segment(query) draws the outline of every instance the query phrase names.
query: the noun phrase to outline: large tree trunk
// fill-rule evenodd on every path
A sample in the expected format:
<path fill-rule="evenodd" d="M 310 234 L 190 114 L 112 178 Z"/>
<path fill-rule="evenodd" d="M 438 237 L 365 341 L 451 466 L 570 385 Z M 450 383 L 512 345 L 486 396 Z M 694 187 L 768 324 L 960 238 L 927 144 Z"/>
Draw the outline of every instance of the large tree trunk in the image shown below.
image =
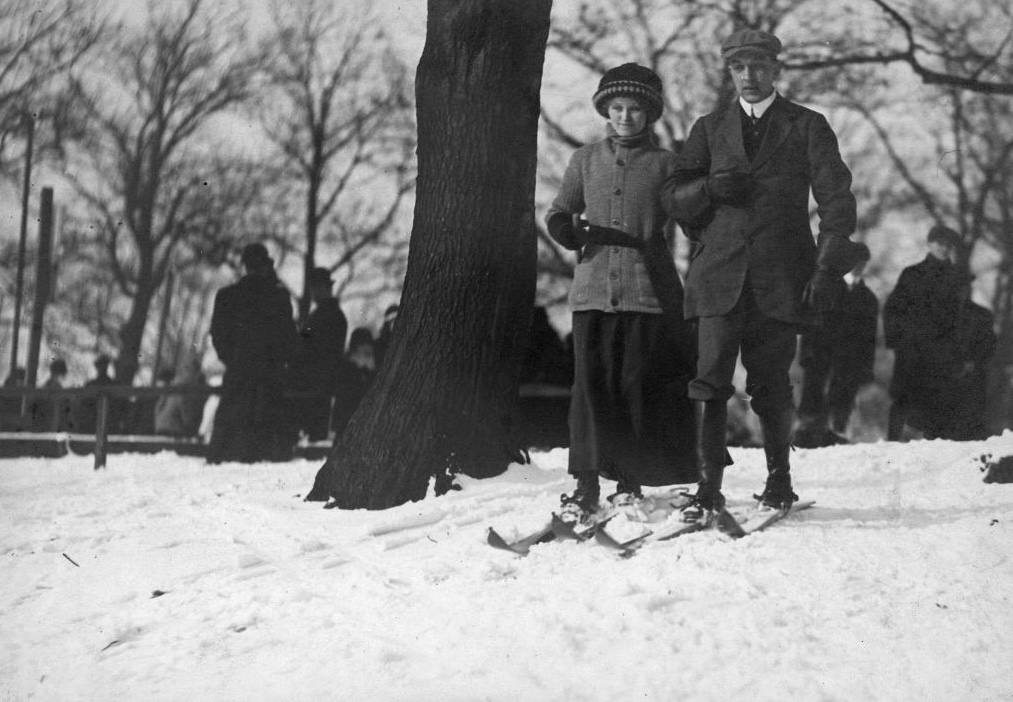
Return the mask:
<path fill-rule="evenodd" d="M 394 335 L 378 376 L 321 470 L 309 499 L 334 498 L 341 508 L 385 508 L 425 497 L 431 477 L 460 472 L 479 477 L 497 474 L 521 454 L 509 435 L 521 363 L 534 302 L 535 262 L 534 195 L 539 97 L 551 0 L 429 0 L 427 37 L 416 78 L 419 177 L 407 273 Z"/>

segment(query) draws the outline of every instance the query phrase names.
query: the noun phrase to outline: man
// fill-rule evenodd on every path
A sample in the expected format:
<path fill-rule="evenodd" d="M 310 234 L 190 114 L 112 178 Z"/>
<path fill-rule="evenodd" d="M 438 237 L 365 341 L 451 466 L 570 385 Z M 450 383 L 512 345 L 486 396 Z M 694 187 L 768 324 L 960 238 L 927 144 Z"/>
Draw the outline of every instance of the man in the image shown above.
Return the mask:
<path fill-rule="evenodd" d="M 32 425 L 36 431 L 48 432 L 53 431 L 68 431 L 71 427 L 70 405 L 66 398 L 57 397 L 52 399 L 44 398 L 38 398 L 32 402 Z M 49 377 L 42 387 L 47 390 L 59 390 L 63 389 L 68 370 L 66 362 L 60 358 L 56 358 L 49 365 Z"/>
<path fill-rule="evenodd" d="M 962 239 L 957 232 L 943 225 L 931 227 L 927 237 L 927 254 L 924 260 L 903 270 L 884 307 L 884 327 L 887 347 L 894 349 L 895 359 L 890 391 L 893 402 L 889 415 L 888 441 L 902 440 L 906 424 L 920 431 L 928 438 L 940 437 L 946 423 L 947 409 L 942 401 L 963 367 L 958 347 L 957 324 L 963 300 L 961 292 L 965 280 L 951 260 Z"/>
<path fill-rule="evenodd" d="M 965 274 L 960 289 L 960 307 L 956 329 L 960 368 L 951 390 L 951 400 L 945 403 L 950 409 L 950 417 L 942 438 L 959 441 L 983 440 L 988 437 L 987 414 L 988 372 L 998 341 L 994 328 L 994 315 L 989 309 L 973 301 L 972 296 L 973 275 Z"/>
<path fill-rule="evenodd" d="M 129 399 L 110 397 L 107 400 L 107 416 L 106 423 L 107 431 L 111 433 L 120 433 L 126 429 L 126 419 L 129 414 L 130 404 Z M 87 433 L 93 433 L 97 430 L 98 404 L 98 397 L 87 397 L 81 399 L 77 406 L 75 425 L 81 431 Z M 110 356 L 104 353 L 97 356 L 93 364 L 96 370 L 96 376 L 85 383 L 85 387 L 105 387 L 117 385 L 116 380 L 110 375 L 109 370 L 113 362 Z"/>
<path fill-rule="evenodd" d="M 800 345 L 800 363 L 805 372 L 799 409 L 800 424 L 795 436 L 795 444 L 801 447 L 812 448 L 848 442 L 844 437 L 856 395 L 861 385 L 873 381 L 873 373 L 879 312 L 879 304 L 875 294 L 865 285 L 862 275 L 871 254 L 866 244 L 858 243 L 857 249 L 860 259 L 848 276 L 850 280 L 832 310 L 824 316 L 824 325 L 803 332 Z"/>
<path fill-rule="evenodd" d="M 263 244 L 246 245 L 240 258 L 246 273 L 238 282 L 219 291 L 215 300 L 210 329 L 213 346 L 226 368 L 209 451 L 208 462 L 282 460 L 290 456 L 292 445 L 289 428 L 282 406 L 285 377 L 297 338 L 289 296 L 276 277 L 272 260 Z"/>
<path fill-rule="evenodd" d="M 333 283 L 329 269 L 317 267 L 311 270 L 309 289 L 315 306 L 300 331 L 302 341 L 300 362 L 294 385 L 298 391 L 312 393 L 313 397 L 296 399 L 293 409 L 300 417 L 301 428 L 306 431 L 311 441 L 327 439 L 332 398 L 337 388 L 339 371 L 345 355 L 345 345 L 348 327 L 347 320 L 333 292 Z"/>
<path fill-rule="evenodd" d="M 819 324 L 821 313 L 831 308 L 843 276 L 855 263 L 850 238 L 856 224 L 856 202 L 851 190 L 851 174 L 841 158 L 836 138 L 824 116 L 782 98 L 772 86 L 780 73 L 781 42 L 771 34 L 754 30 L 736 31 L 722 43 L 721 53 L 739 99 L 701 118 L 692 127 L 665 192 L 672 214 L 695 243 L 686 280 L 684 315 L 698 320 L 699 352 L 696 378 L 690 383 L 689 396 L 694 402 L 700 479 L 694 505 L 683 514 L 686 519 L 711 521 L 726 503 L 721 489 L 725 460 L 727 402 L 734 392 L 732 380 L 739 352 L 747 373 L 746 390 L 762 427 L 768 477 L 759 501 L 764 508 L 788 510 L 797 498 L 792 489 L 789 460 L 794 409 L 788 372 L 796 351 L 796 334 L 804 325 Z M 810 189 L 818 207 L 819 235 L 814 245 L 808 208 Z"/>

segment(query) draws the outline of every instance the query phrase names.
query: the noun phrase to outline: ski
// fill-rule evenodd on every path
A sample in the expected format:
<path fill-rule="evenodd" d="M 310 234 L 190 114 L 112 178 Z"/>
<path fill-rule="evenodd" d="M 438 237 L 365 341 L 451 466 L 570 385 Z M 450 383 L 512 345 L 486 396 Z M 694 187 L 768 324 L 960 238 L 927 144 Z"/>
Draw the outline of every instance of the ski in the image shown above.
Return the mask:
<path fill-rule="evenodd" d="M 487 542 L 492 547 L 525 556 L 533 545 L 557 540 L 566 541 L 584 542 L 596 537 L 607 523 L 620 512 L 610 506 L 605 506 L 586 523 L 576 524 L 565 521 L 557 514 L 553 513 L 549 524 L 528 535 L 514 541 L 508 541 L 492 527 L 488 527 Z M 643 501 L 651 512 L 661 510 L 666 512 L 679 510 L 691 501 L 690 495 L 681 490 L 677 492 L 669 492 L 650 496 Z"/>
<path fill-rule="evenodd" d="M 740 538 L 746 535 L 747 533 L 734 516 L 727 510 L 727 509 L 723 509 L 716 518 L 714 524 L 715 528 L 720 532 L 734 539 Z"/>
<path fill-rule="evenodd" d="M 795 503 L 789 510 L 773 510 L 769 512 L 759 512 L 753 517 L 743 524 L 743 528 L 744 532 L 741 536 L 747 536 L 762 531 L 793 513 L 803 511 L 814 506 L 815 501 L 809 500 Z"/>
<path fill-rule="evenodd" d="M 600 529 L 595 532 L 594 538 L 596 542 L 608 548 L 619 551 L 623 557 L 627 557 L 633 554 L 654 532 L 649 531 L 641 535 L 627 541 L 621 542 L 612 537 L 605 529 Z"/>
<path fill-rule="evenodd" d="M 562 540 L 570 540 L 581 542 L 589 540 L 606 524 L 616 515 L 611 513 L 600 516 L 587 523 L 577 524 L 565 521 L 558 514 L 552 513 L 551 528 L 556 538 Z"/>
<path fill-rule="evenodd" d="M 621 557 L 630 557 L 641 547 L 650 543 L 672 540 L 690 534 L 713 529 L 733 539 L 742 538 L 750 533 L 741 525 L 731 512 L 725 509 L 720 512 L 710 525 L 698 522 L 686 523 L 677 523 L 665 529 L 645 534 L 625 542 L 619 542 L 603 529 L 594 535 L 599 544 L 620 552 Z M 772 520 L 764 526 L 772 524 L 776 520 Z"/>
<path fill-rule="evenodd" d="M 487 543 L 491 546 L 498 549 L 505 550 L 520 555 L 527 555 L 531 547 L 536 544 L 550 541 L 556 538 L 551 525 L 545 526 L 534 532 L 513 542 L 509 542 L 505 539 L 492 527 L 488 527 L 487 539 Z"/>

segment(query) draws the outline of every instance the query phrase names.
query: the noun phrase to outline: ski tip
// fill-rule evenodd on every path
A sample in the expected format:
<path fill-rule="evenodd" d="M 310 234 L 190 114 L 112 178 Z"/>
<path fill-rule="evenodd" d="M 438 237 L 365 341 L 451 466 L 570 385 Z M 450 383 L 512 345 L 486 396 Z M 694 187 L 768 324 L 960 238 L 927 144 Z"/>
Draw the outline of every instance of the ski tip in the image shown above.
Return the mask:
<path fill-rule="evenodd" d="M 522 556 L 527 555 L 528 551 L 526 547 L 521 546 L 507 542 L 493 527 L 489 527 L 487 534 L 487 544 L 495 548 L 508 551 Z"/>
<path fill-rule="evenodd" d="M 746 530 L 742 527 L 733 515 L 724 508 L 718 515 L 715 521 L 715 525 L 719 531 L 735 539 L 743 537 L 747 534 Z"/>

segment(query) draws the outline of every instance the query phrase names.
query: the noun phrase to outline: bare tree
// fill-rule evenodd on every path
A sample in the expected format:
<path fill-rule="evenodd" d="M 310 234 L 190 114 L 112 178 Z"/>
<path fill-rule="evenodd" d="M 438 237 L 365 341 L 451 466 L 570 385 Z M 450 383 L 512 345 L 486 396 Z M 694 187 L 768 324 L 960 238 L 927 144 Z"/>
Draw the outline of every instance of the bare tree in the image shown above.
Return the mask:
<path fill-rule="evenodd" d="M 880 10 L 881 24 L 872 31 L 857 33 L 824 32 L 823 41 L 799 49 L 791 64 L 800 70 L 861 65 L 905 64 L 927 85 L 945 87 L 992 95 L 1013 96 L 1013 7 L 1008 3 L 986 0 L 982 2 L 950 3 L 944 8 L 936 3 L 913 4 L 904 8 L 887 0 L 859 0 Z M 828 27 L 825 16 L 821 25 Z"/>
<path fill-rule="evenodd" d="M 316 264 L 322 227 L 331 235 L 327 237 L 338 249 L 332 269 L 347 265 L 360 251 L 374 243 L 390 225 L 404 197 L 414 185 L 414 132 L 411 120 L 408 71 L 392 49 L 384 26 L 368 11 L 342 9 L 327 0 L 308 0 L 273 4 L 275 31 L 269 41 L 272 58 L 266 66 L 274 90 L 264 102 L 266 129 L 304 190 L 305 214 L 304 286 L 299 303 L 299 317 L 304 319 L 309 310 L 309 273 Z"/>
<path fill-rule="evenodd" d="M 461 471 L 480 476 L 496 474 L 521 455 L 510 437 L 509 421 L 514 407 L 534 296 L 534 191 L 540 86 L 551 0 L 520 3 L 495 0 L 429 0 L 426 42 L 415 79 L 419 134 L 419 179 L 411 246 L 402 302 L 391 344 L 379 374 L 319 474 L 308 499 L 332 499 L 342 508 L 382 508 L 424 498 L 430 478 L 438 476 L 437 492 L 447 489 L 446 475 Z"/>
<path fill-rule="evenodd" d="M 153 12 L 142 29 L 121 28 L 118 40 L 96 72 L 77 83 L 77 94 L 90 119 L 89 138 L 80 153 L 86 167 L 74 183 L 97 217 L 103 260 L 128 304 L 118 331 L 117 378 L 129 383 L 137 371 L 151 303 L 168 267 L 216 258 L 229 247 L 222 232 L 231 228 L 224 202 L 242 208 L 258 185 L 258 171 L 225 156 L 214 156 L 208 143 L 215 118 L 221 118 L 256 91 L 261 56 L 247 49 L 241 22 L 205 13 L 203 0 L 189 0 L 180 11 Z"/>
<path fill-rule="evenodd" d="M 12 176 L 16 172 L 20 155 L 14 145 L 23 143 L 30 121 L 36 121 L 38 128 L 35 141 L 37 152 L 61 148 L 68 134 L 76 129 L 71 113 L 72 104 L 65 89 L 70 73 L 96 46 L 103 34 L 105 23 L 81 0 L 66 0 L 50 3 L 34 3 L 20 0 L 0 4 L 0 175 Z"/>

